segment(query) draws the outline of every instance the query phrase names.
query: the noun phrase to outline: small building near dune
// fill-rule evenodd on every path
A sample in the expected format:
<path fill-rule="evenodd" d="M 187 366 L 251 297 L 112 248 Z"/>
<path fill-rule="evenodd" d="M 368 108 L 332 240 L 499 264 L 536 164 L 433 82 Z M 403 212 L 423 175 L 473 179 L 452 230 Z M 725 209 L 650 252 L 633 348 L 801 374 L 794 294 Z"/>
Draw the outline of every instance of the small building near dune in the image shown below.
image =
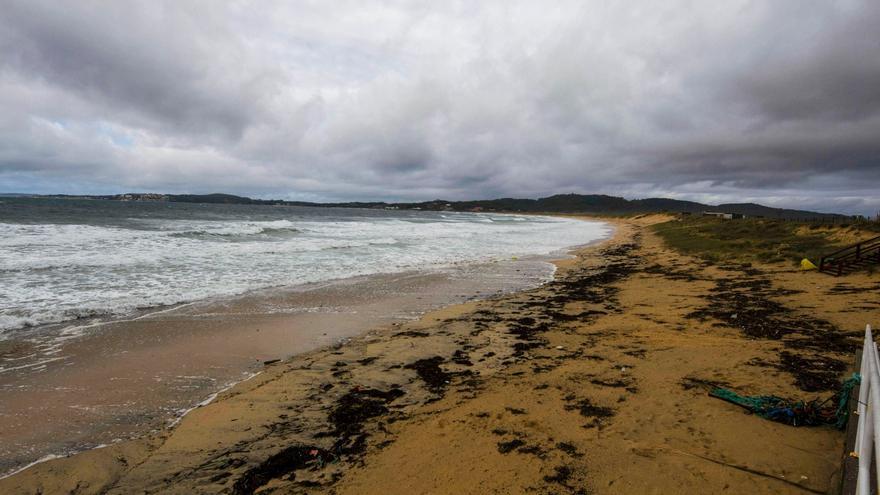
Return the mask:
<path fill-rule="evenodd" d="M 703 211 L 701 216 L 708 216 L 713 217 L 730 220 L 731 219 L 742 219 L 746 216 L 742 214 L 733 213 L 719 212 Z"/>

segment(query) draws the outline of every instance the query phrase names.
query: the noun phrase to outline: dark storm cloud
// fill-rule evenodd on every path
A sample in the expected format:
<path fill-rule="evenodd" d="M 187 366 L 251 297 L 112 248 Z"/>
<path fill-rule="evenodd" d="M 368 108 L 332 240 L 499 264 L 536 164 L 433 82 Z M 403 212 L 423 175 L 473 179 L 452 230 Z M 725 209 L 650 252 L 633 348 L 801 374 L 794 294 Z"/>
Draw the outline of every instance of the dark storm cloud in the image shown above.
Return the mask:
<path fill-rule="evenodd" d="M 3 10 L 0 44 L 6 68 L 31 78 L 47 82 L 105 109 L 106 116 L 137 126 L 162 127 L 201 134 L 220 133 L 221 138 L 236 138 L 249 123 L 259 101 L 257 90 L 265 89 L 271 78 L 265 70 L 244 76 L 239 71 L 237 48 L 224 42 L 222 31 L 205 29 L 204 16 L 210 16 L 208 9 L 183 8 L 173 14 L 151 2 L 131 5 L 114 2 L 103 2 L 91 5 L 68 2 L 53 3 L 12 1 Z M 219 56 L 226 60 L 214 66 L 204 62 Z M 209 47 L 199 41 L 209 41 Z"/>
<path fill-rule="evenodd" d="M 58 192 L 140 190 L 208 192 L 218 190 L 254 195 L 311 199 L 417 199 L 544 195 L 560 192 L 603 192 L 631 197 L 664 196 L 707 201 L 757 201 L 776 205 L 869 213 L 880 208 L 874 185 L 880 178 L 880 3 L 872 1 L 560 2 L 549 8 L 536 2 L 486 2 L 457 5 L 380 2 L 56 2 L 6 0 L 0 24 L 0 189 Z"/>
<path fill-rule="evenodd" d="M 877 27 L 880 22 L 880 3 L 868 2 L 860 9 L 819 9 L 825 15 L 810 22 L 798 23 L 788 22 L 781 34 L 769 38 L 768 46 L 756 47 L 746 60 L 747 66 L 732 83 L 731 98 L 741 99 L 751 106 L 751 110 L 770 121 L 827 121 L 831 123 L 863 120 L 875 116 L 880 108 L 880 57 L 880 38 L 877 34 Z M 792 3 L 792 10 L 799 7 Z"/>

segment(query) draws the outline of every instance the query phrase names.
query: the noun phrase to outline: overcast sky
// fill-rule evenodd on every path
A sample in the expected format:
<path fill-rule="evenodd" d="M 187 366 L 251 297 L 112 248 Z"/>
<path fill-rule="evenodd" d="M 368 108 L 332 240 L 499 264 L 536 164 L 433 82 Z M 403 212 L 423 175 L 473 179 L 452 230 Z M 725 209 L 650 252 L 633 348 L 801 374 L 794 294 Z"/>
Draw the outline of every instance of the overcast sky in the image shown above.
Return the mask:
<path fill-rule="evenodd" d="M 880 0 L 669 1 L 391 2 L 343 1 L 74 1 L 0 0 L 0 192 L 70 193 L 167 192 L 230 192 L 258 197 L 303 200 L 413 200 L 544 196 L 562 192 L 604 193 L 632 198 L 661 196 L 717 203 L 754 201 L 769 205 L 868 214 L 880 211 Z"/>

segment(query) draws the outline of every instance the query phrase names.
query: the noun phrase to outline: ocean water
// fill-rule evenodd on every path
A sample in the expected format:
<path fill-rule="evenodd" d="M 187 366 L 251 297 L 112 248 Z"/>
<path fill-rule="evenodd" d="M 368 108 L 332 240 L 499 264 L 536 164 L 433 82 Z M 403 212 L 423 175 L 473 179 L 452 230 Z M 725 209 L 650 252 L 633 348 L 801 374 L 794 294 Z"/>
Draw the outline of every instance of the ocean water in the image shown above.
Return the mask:
<path fill-rule="evenodd" d="M 123 317 L 146 309 L 244 293 L 276 286 L 292 286 L 371 274 L 440 269 L 456 265 L 555 253 L 608 236 L 610 228 L 604 224 L 552 217 L 471 213 L 232 205 L 24 198 L 0 198 L 0 340 L 34 327 L 80 319 Z"/>

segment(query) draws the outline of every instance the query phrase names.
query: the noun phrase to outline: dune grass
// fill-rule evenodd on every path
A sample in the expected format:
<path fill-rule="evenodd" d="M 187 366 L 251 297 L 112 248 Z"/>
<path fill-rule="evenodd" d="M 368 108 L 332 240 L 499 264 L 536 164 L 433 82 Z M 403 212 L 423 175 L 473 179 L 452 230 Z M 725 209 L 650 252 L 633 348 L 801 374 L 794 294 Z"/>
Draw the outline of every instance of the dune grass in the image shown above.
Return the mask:
<path fill-rule="evenodd" d="M 821 256 L 838 248 L 838 244 L 830 240 L 824 232 L 804 232 L 803 223 L 766 219 L 752 219 L 724 220 L 707 217 L 683 217 L 653 226 L 654 231 L 671 247 L 688 254 L 696 255 L 713 262 L 737 261 L 735 262 L 796 263 L 805 258 L 817 263 Z"/>

